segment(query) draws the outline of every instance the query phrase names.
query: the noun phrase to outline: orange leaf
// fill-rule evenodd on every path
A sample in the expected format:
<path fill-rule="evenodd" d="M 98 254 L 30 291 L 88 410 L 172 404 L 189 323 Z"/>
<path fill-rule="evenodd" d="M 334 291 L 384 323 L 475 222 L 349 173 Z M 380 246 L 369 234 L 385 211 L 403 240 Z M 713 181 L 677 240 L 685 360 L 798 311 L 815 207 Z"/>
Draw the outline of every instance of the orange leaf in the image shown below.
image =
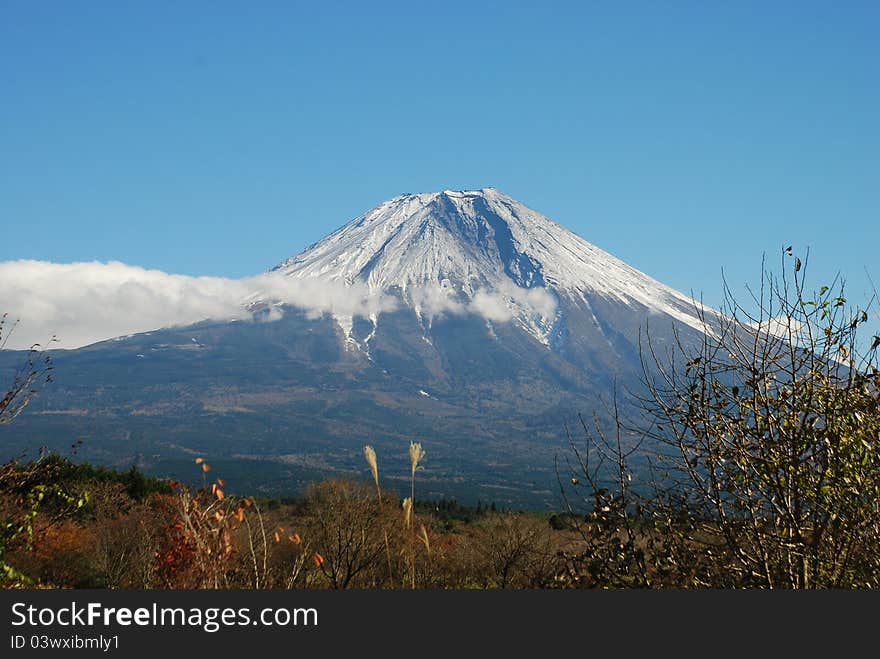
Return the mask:
<path fill-rule="evenodd" d="M 236 519 L 240 522 L 242 522 L 244 518 L 244 511 L 242 508 L 238 508 L 235 512 Z"/>
<path fill-rule="evenodd" d="M 219 478 L 217 480 L 217 484 L 221 487 L 225 486 L 225 482 L 223 479 Z"/>
<path fill-rule="evenodd" d="M 212 494 L 216 494 L 218 487 L 216 483 L 213 483 L 212 486 Z"/>
<path fill-rule="evenodd" d="M 279 542 L 280 542 L 280 536 L 278 532 L 276 531 L 274 534 L 274 536 L 276 543 Z"/>
<path fill-rule="evenodd" d="M 203 463 L 202 466 L 202 468 L 203 472 L 207 472 L 210 471 L 211 467 L 207 463 Z"/>
<path fill-rule="evenodd" d="M 225 496 L 223 491 L 219 488 L 217 488 L 215 493 L 218 500 L 221 501 L 223 500 Z"/>
<path fill-rule="evenodd" d="M 299 535 L 300 534 L 294 534 L 288 537 L 289 541 L 294 543 L 298 545 L 301 544 L 301 539 Z"/>
<path fill-rule="evenodd" d="M 313 561 L 316 567 L 316 568 L 320 568 L 324 561 L 324 559 L 319 553 L 315 553 L 313 557 Z"/>
<path fill-rule="evenodd" d="M 195 464 L 200 464 L 205 461 L 202 459 L 204 458 L 199 457 L 195 458 Z"/>

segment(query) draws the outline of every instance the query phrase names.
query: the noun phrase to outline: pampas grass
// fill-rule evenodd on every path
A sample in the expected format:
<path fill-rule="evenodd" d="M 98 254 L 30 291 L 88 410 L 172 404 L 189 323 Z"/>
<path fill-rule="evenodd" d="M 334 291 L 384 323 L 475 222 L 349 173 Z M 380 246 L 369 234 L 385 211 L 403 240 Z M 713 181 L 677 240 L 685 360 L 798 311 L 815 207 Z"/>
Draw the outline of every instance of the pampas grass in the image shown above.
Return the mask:
<path fill-rule="evenodd" d="M 365 458 L 370 469 L 377 489 L 377 494 L 380 505 L 381 503 L 381 491 L 379 482 L 377 458 L 375 451 L 372 446 L 366 445 L 364 448 L 364 452 Z"/>
<path fill-rule="evenodd" d="M 412 442 L 411 440 L 409 451 L 411 466 L 412 477 L 414 478 L 415 472 L 419 463 L 425 456 L 425 452 L 420 443 Z"/>
<path fill-rule="evenodd" d="M 406 529 L 412 529 L 413 509 L 413 500 L 409 497 L 403 498 L 402 506 L 404 513 L 404 524 Z"/>
<path fill-rule="evenodd" d="M 421 525 L 421 538 L 425 546 L 427 552 L 430 554 L 430 544 L 426 528 L 423 523 Z"/>
<path fill-rule="evenodd" d="M 421 444 L 416 442 L 410 441 L 409 453 L 411 466 L 411 496 L 404 500 L 405 522 L 406 528 L 411 530 L 410 544 L 412 580 L 410 581 L 414 590 L 416 586 L 415 561 L 415 538 L 416 532 L 413 523 L 413 510 L 415 503 L 414 486 L 415 478 L 415 474 L 420 462 L 425 456 L 425 452 Z"/>
<path fill-rule="evenodd" d="M 411 441 L 409 449 L 409 453 L 411 464 L 411 496 L 413 503 L 415 499 L 414 494 L 414 483 L 415 473 L 419 463 L 425 456 L 425 452 L 420 443 L 413 442 Z"/>
<path fill-rule="evenodd" d="M 410 558 L 411 581 L 412 589 L 416 587 L 415 551 L 416 541 L 416 528 L 414 522 L 415 494 L 415 475 L 420 463 L 427 454 L 420 443 L 410 441 L 409 452 L 411 472 L 411 494 L 402 501 L 404 528 L 410 532 L 409 550 Z M 375 450 L 371 445 L 364 445 L 364 456 L 376 486 L 378 503 L 381 509 L 382 501 L 381 489 L 378 472 L 378 462 Z M 420 533 L 420 540 L 424 543 L 426 550 L 430 554 L 430 545 L 426 529 L 422 523 Z M 386 552 L 388 560 L 389 579 L 392 579 L 392 569 L 389 544 L 386 530 L 385 535 Z"/>
<path fill-rule="evenodd" d="M 373 447 L 369 445 L 364 445 L 364 452 L 365 458 L 369 467 L 375 483 L 377 491 L 377 496 L 380 513 L 382 508 L 382 499 L 381 490 L 378 473 L 378 465 L 376 453 Z M 390 548 L 388 537 L 387 530 L 383 529 L 384 541 L 386 553 L 388 572 L 388 578 L 391 582 L 393 575 Z"/>

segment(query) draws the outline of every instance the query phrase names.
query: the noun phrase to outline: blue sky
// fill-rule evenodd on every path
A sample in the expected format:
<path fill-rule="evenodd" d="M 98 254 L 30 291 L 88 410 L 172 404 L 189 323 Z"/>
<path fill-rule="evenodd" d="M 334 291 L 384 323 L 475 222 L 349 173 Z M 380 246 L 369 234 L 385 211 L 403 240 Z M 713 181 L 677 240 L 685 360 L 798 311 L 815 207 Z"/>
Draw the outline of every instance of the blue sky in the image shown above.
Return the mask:
<path fill-rule="evenodd" d="M 867 291 L 866 266 L 880 283 L 877 253 L 880 200 L 880 2 L 475 3 L 115 2 L 0 2 L 0 261 L 25 258 L 62 262 L 112 259 L 174 273 L 239 277 L 261 272 L 385 199 L 404 192 L 495 186 L 656 278 L 685 292 L 702 291 L 711 304 L 718 300 L 722 267 L 735 289 L 757 278 L 762 251 L 775 257 L 785 243 L 812 250 L 812 269 L 818 283 L 842 269 L 856 298 Z"/>

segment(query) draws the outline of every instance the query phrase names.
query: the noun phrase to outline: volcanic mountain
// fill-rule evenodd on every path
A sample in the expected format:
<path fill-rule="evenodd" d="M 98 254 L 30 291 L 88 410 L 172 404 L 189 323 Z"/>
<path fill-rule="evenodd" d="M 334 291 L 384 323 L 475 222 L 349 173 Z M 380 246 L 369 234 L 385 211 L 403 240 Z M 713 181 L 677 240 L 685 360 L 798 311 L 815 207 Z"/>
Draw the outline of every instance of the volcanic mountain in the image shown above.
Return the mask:
<path fill-rule="evenodd" d="M 703 327 L 692 300 L 642 273 L 496 189 L 406 194 L 384 202 L 271 270 L 267 290 L 243 302 L 257 321 L 212 322 L 139 334 L 56 354 L 56 381 L 31 412 L 6 429 L 7 449 L 26 438 L 53 445 L 82 439 L 85 457 L 118 465 L 136 462 L 153 473 L 187 477 L 194 455 L 208 458 L 232 486 L 269 493 L 292 493 L 305 483 L 326 474 L 366 475 L 362 446 L 375 445 L 386 485 L 405 477 L 408 440 L 420 440 L 428 452 L 419 496 L 536 507 L 555 505 L 555 455 L 566 448 L 566 422 L 599 409 L 615 387 L 636 384 L 641 371 L 639 340 L 649 322 L 653 341 L 669 341 L 673 331 L 695 338 Z M 300 286 L 318 297 L 350 292 L 354 304 L 291 307 L 275 291 Z"/>

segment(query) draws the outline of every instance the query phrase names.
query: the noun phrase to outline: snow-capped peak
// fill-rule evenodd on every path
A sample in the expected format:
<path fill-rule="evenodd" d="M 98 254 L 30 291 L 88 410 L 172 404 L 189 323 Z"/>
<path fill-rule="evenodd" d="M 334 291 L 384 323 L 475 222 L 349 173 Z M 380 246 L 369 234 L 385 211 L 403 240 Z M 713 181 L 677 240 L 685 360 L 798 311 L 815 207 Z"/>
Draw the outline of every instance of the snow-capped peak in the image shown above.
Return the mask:
<path fill-rule="evenodd" d="M 373 292 L 394 293 L 421 315 L 453 309 L 458 305 L 484 314 L 490 321 L 513 318 L 546 344 L 558 319 L 557 304 L 562 298 L 587 301 L 587 296 L 597 296 L 669 315 L 696 328 L 702 326 L 688 297 L 654 280 L 549 219 L 492 187 L 478 190 L 404 194 L 386 201 L 274 268 L 274 272 L 288 277 L 366 285 Z"/>

